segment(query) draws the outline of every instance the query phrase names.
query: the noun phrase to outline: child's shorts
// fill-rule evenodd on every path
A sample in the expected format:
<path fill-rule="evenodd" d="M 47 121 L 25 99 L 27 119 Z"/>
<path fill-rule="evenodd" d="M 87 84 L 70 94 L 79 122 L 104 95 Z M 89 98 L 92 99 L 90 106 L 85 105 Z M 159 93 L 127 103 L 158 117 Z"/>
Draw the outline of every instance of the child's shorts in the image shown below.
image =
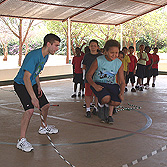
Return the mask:
<path fill-rule="evenodd" d="M 96 82 L 97 85 L 100 85 L 104 87 L 101 91 L 96 91 L 91 85 L 90 87 L 95 95 L 98 99 L 99 103 L 101 103 L 102 98 L 108 95 L 111 97 L 111 101 L 120 102 L 121 102 L 120 98 L 118 96 L 120 92 L 120 86 L 117 84 L 112 84 L 102 83 Z"/>
<path fill-rule="evenodd" d="M 139 78 L 144 78 L 145 76 L 145 65 L 139 64 L 137 64 L 136 76 Z"/>
<path fill-rule="evenodd" d="M 34 107 L 34 106 L 31 101 L 31 98 L 25 86 L 26 85 L 20 84 L 16 84 L 18 83 L 14 82 L 14 89 L 18 96 L 22 104 L 25 111 L 29 109 L 33 109 Z M 41 108 L 45 105 L 49 103 L 44 93 L 42 91 L 42 96 L 40 97 L 38 97 L 38 87 L 36 83 L 34 86 L 33 84 L 33 89 L 36 96 L 39 101 L 40 108 Z"/>
<path fill-rule="evenodd" d="M 126 84 L 130 83 L 129 82 L 129 78 L 132 84 L 135 83 L 135 76 L 133 72 L 129 72 L 129 73 L 126 77 Z"/>
<path fill-rule="evenodd" d="M 153 77 L 158 76 L 158 69 L 153 68 L 152 71 Z"/>
<path fill-rule="evenodd" d="M 152 76 L 152 67 L 150 68 L 150 65 L 147 65 L 145 69 L 145 77 L 148 77 L 148 78 Z M 150 69 L 149 68 L 150 68 Z"/>
<path fill-rule="evenodd" d="M 83 74 L 82 73 L 80 74 L 75 74 L 73 80 L 74 83 L 78 84 L 79 83 L 83 84 L 84 83 L 83 80 Z"/>

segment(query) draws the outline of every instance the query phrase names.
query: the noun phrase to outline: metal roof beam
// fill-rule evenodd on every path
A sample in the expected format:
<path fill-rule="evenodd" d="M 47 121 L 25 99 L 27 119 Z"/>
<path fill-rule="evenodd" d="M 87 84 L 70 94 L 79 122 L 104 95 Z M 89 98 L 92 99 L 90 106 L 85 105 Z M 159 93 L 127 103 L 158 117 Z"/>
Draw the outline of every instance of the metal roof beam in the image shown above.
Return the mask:
<path fill-rule="evenodd" d="M 21 1 L 33 3 L 47 5 L 51 5 L 55 6 L 64 7 L 76 8 L 85 9 L 85 7 L 78 6 L 68 5 L 55 4 L 53 3 L 42 2 L 29 0 L 19 0 Z"/>
<path fill-rule="evenodd" d="M 98 5 L 103 3 L 107 1 L 108 0 L 102 0 L 84 9 L 83 10 L 76 13 L 63 20 L 64 21 L 66 21 L 69 17 L 70 19 L 80 14 L 85 12 L 86 11 L 91 9 L 96 6 L 98 6 Z"/>
<path fill-rule="evenodd" d="M 5 2 L 8 0 L 2 0 L 0 3 L 0 5 Z"/>
<path fill-rule="evenodd" d="M 128 0 L 130 1 L 138 3 L 140 3 L 148 5 L 159 6 L 160 8 L 161 5 L 150 3 L 140 1 L 136 0 Z"/>

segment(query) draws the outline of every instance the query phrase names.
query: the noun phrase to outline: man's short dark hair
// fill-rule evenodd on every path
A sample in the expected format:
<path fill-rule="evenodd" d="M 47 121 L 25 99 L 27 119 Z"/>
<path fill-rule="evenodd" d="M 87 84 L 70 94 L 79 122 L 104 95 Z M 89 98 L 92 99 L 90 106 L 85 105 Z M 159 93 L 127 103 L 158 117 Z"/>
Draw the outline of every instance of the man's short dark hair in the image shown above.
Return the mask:
<path fill-rule="evenodd" d="M 43 46 L 46 46 L 48 41 L 49 42 L 52 44 L 53 44 L 55 40 L 59 42 L 61 42 L 61 40 L 57 35 L 50 33 L 51 34 L 47 34 L 44 38 L 44 42 Z"/>

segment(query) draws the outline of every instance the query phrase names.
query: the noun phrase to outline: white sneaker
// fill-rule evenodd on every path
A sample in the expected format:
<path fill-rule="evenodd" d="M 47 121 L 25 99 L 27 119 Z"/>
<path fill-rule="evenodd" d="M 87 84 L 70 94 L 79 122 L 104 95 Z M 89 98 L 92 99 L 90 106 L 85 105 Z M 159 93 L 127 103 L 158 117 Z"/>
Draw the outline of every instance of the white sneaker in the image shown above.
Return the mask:
<path fill-rule="evenodd" d="M 39 134 L 46 134 L 46 133 L 50 134 L 54 134 L 58 133 L 59 130 L 57 128 L 56 129 L 54 125 L 48 125 L 46 126 L 48 127 L 44 128 L 40 126 L 40 127 L 38 131 Z"/>
<path fill-rule="evenodd" d="M 25 139 L 27 138 L 21 138 L 23 139 L 19 140 L 18 139 L 17 148 L 23 151 L 28 152 L 32 151 L 34 149 L 30 143 Z"/>

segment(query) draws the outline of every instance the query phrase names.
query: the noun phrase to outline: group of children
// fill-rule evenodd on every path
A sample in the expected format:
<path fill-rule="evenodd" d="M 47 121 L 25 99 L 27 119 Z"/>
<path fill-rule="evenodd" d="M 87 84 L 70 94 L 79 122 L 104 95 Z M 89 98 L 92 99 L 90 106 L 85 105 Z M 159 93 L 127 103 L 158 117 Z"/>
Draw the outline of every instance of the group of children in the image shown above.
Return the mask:
<path fill-rule="evenodd" d="M 139 47 L 139 51 L 137 54 L 137 58 L 134 54 L 134 47 L 130 46 L 127 50 L 127 47 L 123 47 L 121 52 L 119 43 L 115 40 L 108 40 L 105 44 L 103 54 L 99 47 L 97 40 L 91 40 L 89 44 L 89 51 L 83 56 L 81 55 L 81 51 L 77 46 L 76 50 L 76 54 L 73 59 L 72 63 L 74 71 L 74 80 L 73 78 L 74 86 L 74 93 L 71 97 L 73 98 L 76 97 L 77 84 L 80 83 L 80 88 L 77 96 L 81 96 L 81 89 L 82 91 L 82 97 L 85 97 L 86 118 L 90 118 L 91 114 L 98 115 L 101 119 L 102 122 L 113 123 L 113 119 L 112 117 L 115 107 L 119 105 L 124 98 L 124 92 L 127 92 L 128 90 L 127 86 L 130 80 L 132 87 L 130 92 L 136 92 L 136 90 L 143 91 L 145 85 L 145 89 L 149 89 L 149 85 L 150 79 L 153 75 L 153 80 L 152 87 L 155 87 L 155 81 L 158 74 L 158 68 L 159 56 L 157 55 L 158 49 L 156 46 L 153 50 L 153 54 L 150 53 L 150 47 L 142 44 Z M 144 85 L 143 80 L 145 78 L 147 78 L 147 81 Z M 137 82 L 135 87 L 135 76 L 137 76 Z M 93 98 L 95 104 L 92 106 Z M 93 111 L 91 113 L 91 107 L 93 107 Z M 84 92 L 84 87 L 85 89 L 85 95 Z"/>
<path fill-rule="evenodd" d="M 119 54 L 119 58 L 121 59 L 124 66 L 124 76 L 126 84 L 125 88 L 125 92 L 129 91 L 128 90 L 127 85 L 129 82 L 129 78 L 132 85 L 131 93 L 132 92 L 136 92 L 136 90 L 143 91 L 144 86 L 146 88 L 144 89 L 149 89 L 149 85 L 150 79 L 153 75 L 153 80 L 152 87 L 155 87 L 155 83 L 156 77 L 158 74 L 158 68 L 159 56 L 157 55 L 158 51 L 158 49 L 156 46 L 153 50 L 153 54 L 150 53 L 150 47 L 148 46 L 145 47 L 142 43 L 139 47 L 139 51 L 137 54 L 137 59 L 134 55 L 134 47 L 132 46 L 129 47 L 129 53 L 128 55 L 128 50 L 125 46 Z M 136 86 L 134 86 L 135 82 L 135 77 L 136 75 L 138 79 L 137 80 Z M 145 77 L 147 80 L 147 81 L 144 85 L 143 81 Z"/>

